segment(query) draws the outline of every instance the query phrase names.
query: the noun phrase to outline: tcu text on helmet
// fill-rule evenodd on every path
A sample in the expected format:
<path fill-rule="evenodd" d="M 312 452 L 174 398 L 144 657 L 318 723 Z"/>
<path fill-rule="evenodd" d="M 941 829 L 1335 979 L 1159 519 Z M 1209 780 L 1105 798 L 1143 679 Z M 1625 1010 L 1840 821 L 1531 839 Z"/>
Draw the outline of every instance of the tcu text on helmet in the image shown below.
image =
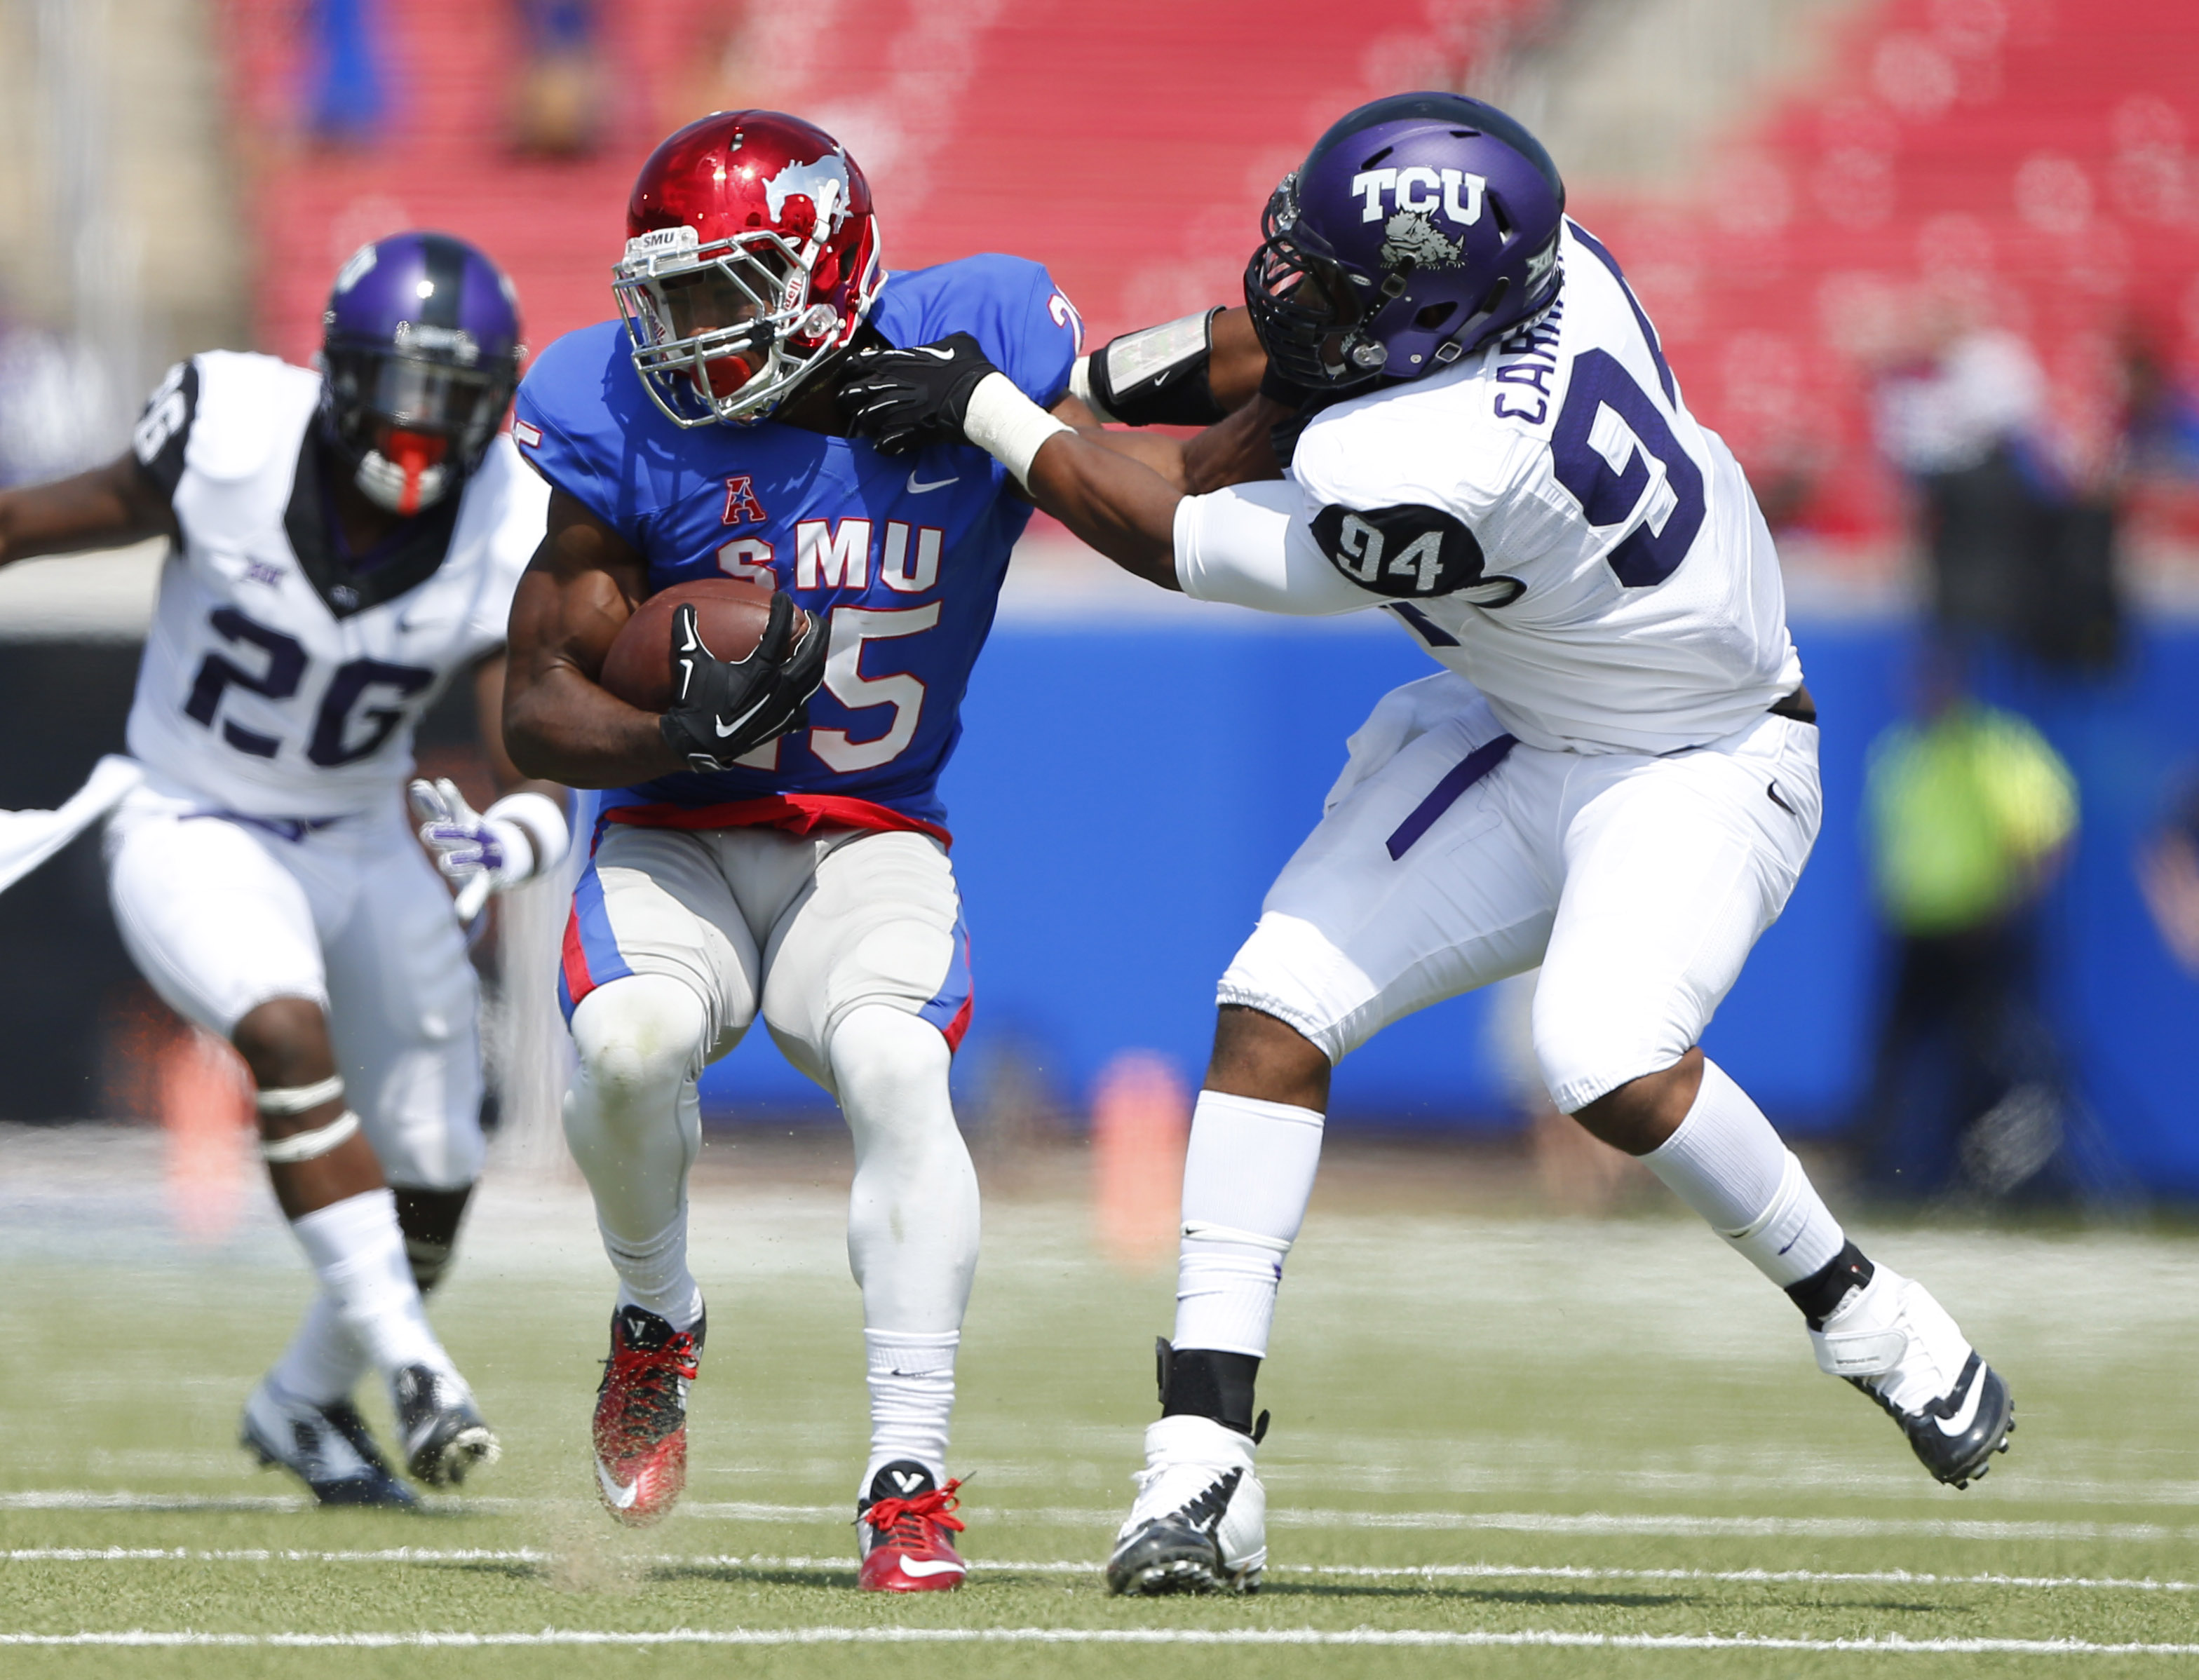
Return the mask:
<path fill-rule="evenodd" d="M 1438 211 L 1459 226 L 1472 226 L 1481 219 L 1486 187 L 1486 178 L 1456 169 L 1411 166 L 1401 168 L 1366 170 L 1353 176 L 1351 191 L 1362 196 L 1362 221 L 1374 222 L 1384 219 L 1383 194 L 1391 194 L 1397 210 L 1432 213 Z"/>

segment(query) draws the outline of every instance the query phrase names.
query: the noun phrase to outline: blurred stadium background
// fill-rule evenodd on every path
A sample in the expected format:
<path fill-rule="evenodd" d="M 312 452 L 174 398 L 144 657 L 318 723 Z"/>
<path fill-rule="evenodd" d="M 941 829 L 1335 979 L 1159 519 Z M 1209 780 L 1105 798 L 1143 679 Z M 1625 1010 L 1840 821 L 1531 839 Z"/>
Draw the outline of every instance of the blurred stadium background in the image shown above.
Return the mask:
<path fill-rule="evenodd" d="M 1411 85 L 1454 85 L 1507 104 L 1549 141 L 1580 216 L 1629 267 L 1694 411 L 1735 446 L 1780 532 L 1796 634 L 1823 715 L 1829 821 L 1814 863 L 1713 1028 L 1712 1049 L 1793 1133 L 1836 1146 L 1868 1108 L 1893 942 L 1875 910 L 1863 814 L 1868 750 L 1909 708 L 1932 597 L 1920 478 L 1888 457 L 1887 393 L 1945 347 L 1932 322 L 2012 332 L 2044 381 L 2015 427 L 2062 506 L 2097 516 L 2092 575 L 2036 623 L 1975 638 L 1980 691 L 2035 725 L 2075 778 L 2078 825 L 2039 907 L 2052 1070 L 1992 1162 L 1943 1181 L 2112 1205 L 2199 1195 L 2199 1128 L 2190 1096 L 2199 984 L 2176 957 L 2199 739 L 2199 12 L 2179 0 L 1412 0 L 1351 22 L 1302 0 L 814 0 L 801 7 L 716 0 L 0 0 L 0 483 L 50 476 L 110 454 L 167 361 L 216 345 L 310 357 L 329 277 L 359 242 L 412 225 L 475 239 L 516 277 L 534 345 L 604 315 L 627 184 L 656 137 L 707 109 L 754 103 L 797 110 L 840 135 L 873 180 L 890 266 L 1002 248 L 1043 260 L 1082 310 L 1094 339 L 1234 296 L 1264 196 L 1329 120 L 1362 98 Z M 947 786 L 977 955 L 978 1012 L 957 1075 L 971 1129 L 1005 1138 L 1079 1132 L 1089 1114 L 1166 1110 L 1202 1066 L 1212 984 L 1376 696 L 1426 666 L 1386 626 L 1266 624 L 1124 580 L 1040 520 L 1021 552 Z M 164 1119 L 186 1134 L 225 1087 L 128 970 L 87 839 L 0 902 L 0 1120 Z M 55 803 L 120 735 L 156 555 L 39 562 L 0 576 L 0 806 Z M 1430 1011 L 1356 1054 L 1338 1077 L 1339 1131 L 1528 1138 L 1542 1102 L 1521 1063 L 1518 987 Z M 558 912 L 546 893 L 507 918 L 499 1035 L 512 1127 L 553 1153 L 554 1034 L 533 973 Z M 819 1125 L 830 1116 L 758 1034 L 705 1087 L 719 1118 Z M 470 720 L 454 710 L 425 732 L 429 762 L 464 773 Z"/>

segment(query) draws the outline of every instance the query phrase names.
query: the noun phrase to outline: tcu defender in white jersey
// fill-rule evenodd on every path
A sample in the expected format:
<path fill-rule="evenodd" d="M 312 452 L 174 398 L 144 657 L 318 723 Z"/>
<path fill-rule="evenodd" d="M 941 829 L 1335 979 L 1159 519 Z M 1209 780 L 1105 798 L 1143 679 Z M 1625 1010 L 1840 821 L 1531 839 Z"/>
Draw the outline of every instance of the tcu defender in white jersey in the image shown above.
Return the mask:
<path fill-rule="evenodd" d="M 510 283 L 478 251 L 444 235 L 400 235 L 361 249 L 337 277 L 318 374 L 261 355 L 207 353 L 174 368 L 150 400 L 125 458 L 75 480 L 0 496 L 0 562 L 165 534 L 172 540 L 126 732 L 129 758 L 94 781 L 120 793 L 106 831 L 111 900 L 123 940 L 146 979 L 179 1014 L 234 1042 L 251 1068 L 272 1186 L 324 1286 L 291 1346 L 248 1399 L 242 1430 L 248 1449 L 298 1473 L 324 1503 L 411 1504 L 352 1405 L 351 1392 L 370 1366 L 390 1385 L 407 1467 L 429 1484 L 455 1483 L 497 1446 L 421 1306 L 446 1262 L 482 1157 L 476 989 L 461 928 L 491 891 L 557 860 L 569 842 L 562 808 L 540 791 L 518 791 L 476 817 L 450 783 L 412 785 L 423 838 L 462 887 L 458 914 L 409 827 L 401 799 L 418 718 L 453 679 L 498 678 L 510 597 L 545 527 L 545 493 L 499 434 L 522 353 Z"/>
<path fill-rule="evenodd" d="M 1117 1592 L 1252 1587 L 1266 1560 L 1253 1393 L 1283 1268 L 1314 1182 L 1332 1065 L 1389 1023 L 1435 1001 L 1539 965 L 1533 1042 L 1552 1100 L 1598 1136 L 1639 1158 L 1802 1310 L 1822 1368 L 1852 1380 L 1893 1416 L 1930 1472 L 1957 1487 L 1981 1474 L 2014 1425 L 2008 1389 L 1922 1286 L 1870 1262 L 1846 1237 L 1759 1109 L 1697 1047 L 1703 1029 L 1794 886 L 1822 820 L 1813 710 L 1785 624 L 1776 556 L 1752 493 L 1728 449 L 1689 415 L 1652 328 L 1607 251 L 1563 215 L 1563 189 L 1543 148 L 1502 112 L 1451 94 L 1376 101 L 1339 120 L 1276 194 L 1246 279 L 1250 319 L 1198 318 L 1115 341 L 1091 359 L 1080 383 L 1104 418 L 1219 423 L 1190 447 L 1068 429 L 1017 400 L 965 346 L 876 356 L 865 392 L 879 424 L 965 435 L 1009 462 L 1043 508 L 1129 569 L 1197 597 L 1295 615 L 1386 610 L 1447 669 L 1385 696 L 1359 733 L 1321 822 L 1271 889 L 1258 925 L 1220 982 L 1216 1046 L 1187 1152 L 1175 1344 L 1162 1345 L 1162 1416 L 1107 1573 Z"/>

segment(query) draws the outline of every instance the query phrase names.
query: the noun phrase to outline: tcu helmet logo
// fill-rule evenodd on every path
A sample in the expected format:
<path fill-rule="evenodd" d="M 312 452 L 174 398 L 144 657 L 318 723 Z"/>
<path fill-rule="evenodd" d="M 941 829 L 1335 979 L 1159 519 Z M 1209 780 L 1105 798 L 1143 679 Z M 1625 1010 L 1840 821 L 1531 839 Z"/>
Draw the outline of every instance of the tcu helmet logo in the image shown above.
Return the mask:
<path fill-rule="evenodd" d="M 726 478 L 726 501 L 721 523 L 730 526 L 750 522 L 766 523 L 767 516 L 753 490 L 752 475 L 736 475 Z"/>
<path fill-rule="evenodd" d="M 1486 187 L 1486 178 L 1456 169 L 1413 166 L 1397 169 L 1372 169 L 1354 175 L 1351 190 L 1362 197 L 1362 222 L 1384 219 L 1383 195 L 1390 194 L 1396 211 L 1428 216 L 1439 213 L 1460 227 L 1476 225 L 1482 215 Z"/>

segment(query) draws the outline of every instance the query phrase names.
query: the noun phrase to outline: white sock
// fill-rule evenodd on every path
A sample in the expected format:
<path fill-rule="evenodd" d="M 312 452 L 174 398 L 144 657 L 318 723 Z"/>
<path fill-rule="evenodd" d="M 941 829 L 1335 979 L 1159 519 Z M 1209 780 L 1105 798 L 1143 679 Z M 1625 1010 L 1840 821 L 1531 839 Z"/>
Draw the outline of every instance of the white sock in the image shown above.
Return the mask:
<path fill-rule="evenodd" d="M 606 1254 L 620 1277 L 619 1304 L 635 1304 L 667 1320 L 675 1330 L 691 1330 L 703 1315 L 704 1304 L 700 1289 L 687 1264 L 688 1220 L 684 1208 L 675 1221 L 654 1237 L 634 1242 L 622 1239 L 599 1221 L 599 1230 Z"/>
<path fill-rule="evenodd" d="M 1698 1097 L 1681 1125 L 1665 1143 L 1641 1158 L 1654 1173 L 1729 1243 L 1782 1289 L 1811 1276 L 1840 1255 L 1845 1234 L 1766 1117 L 1728 1075 L 1706 1058 Z"/>
<path fill-rule="evenodd" d="M 387 1376 L 408 1365 L 424 1364 L 445 1372 L 455 1369 L 432 1332 L 410 1269 L 391 1191 L 383 1187 L 351 1197 L 298 1217 L 291 1225 L 345 1325 L 358 1339 L 370 1361 Z"/>
<path fill-rule="evenodd" d="M 577 1006 L 570 1024 L 581 1065 L 564 1102 L 564 1128 L 569 1147 L 591 1187 L 605 1251 L 621 1280 L 620 1299 L 667 1318 L 678 1329 L 691 1328 L 702 1312 L 702 1295 L 688 1266 L 685 1183 L 700 1145 L 699 1109 L 691 1076 L 709 1025 L 702 1001 L 685 983 L 665 976 L 638 975 L 615 980 L 592 992 Z"/>
<path fill-rule="evenodd" d="M 866 1496 L 873 1478 L 884 1465 L 897 1460 L 913 1460 L 930 1470 L 939 1485 L 947 1480 L 945 1464 L 954 1393 L 954 1369 L 960 1333 L 908 1334 L 865 1329 L 872 1420 L 872 1446 L 858 1496 Z"/>
<path fill-rule="evenodd" d="M 1299 1231 L 1318 1167 L 1325 1119 L 1319 1111 L 1204 1090 L 1196 1101 L 1185 1169 L 1175 1346 L 1265 1356 L 1285 1257 Z"/>
<path fill-rule="evenodd" d="M 269 1374 L 277 1385 L 294 1396 L 324 1406 L 348 1398 L 370 1363 L 359 1340 L 346 1325 L 333 1298 L 325 1292 L 316 1297 L 293 1339 Z"/>

